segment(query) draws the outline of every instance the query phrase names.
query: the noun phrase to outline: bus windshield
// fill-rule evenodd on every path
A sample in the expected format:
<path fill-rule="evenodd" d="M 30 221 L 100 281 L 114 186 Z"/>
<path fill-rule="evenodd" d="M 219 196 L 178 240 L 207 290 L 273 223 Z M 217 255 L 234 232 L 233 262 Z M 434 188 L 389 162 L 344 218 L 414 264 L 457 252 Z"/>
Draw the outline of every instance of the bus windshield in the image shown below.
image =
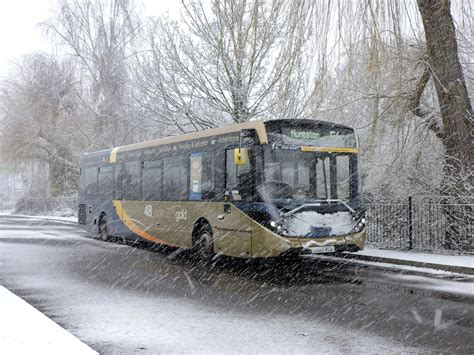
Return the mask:
<path fill-rule="evenodd" d="M 309 152 L 298 150 L 272 150 L 265 151 L 264 156 L 264 183 L 259 192 L 263 200 L 276 200 L 281 199 L 304 200 L 315 200 L 334 199 L 349 200 L 351 196 L 351 173 L 350 154 L 346 153 L 331 153 Z"/>

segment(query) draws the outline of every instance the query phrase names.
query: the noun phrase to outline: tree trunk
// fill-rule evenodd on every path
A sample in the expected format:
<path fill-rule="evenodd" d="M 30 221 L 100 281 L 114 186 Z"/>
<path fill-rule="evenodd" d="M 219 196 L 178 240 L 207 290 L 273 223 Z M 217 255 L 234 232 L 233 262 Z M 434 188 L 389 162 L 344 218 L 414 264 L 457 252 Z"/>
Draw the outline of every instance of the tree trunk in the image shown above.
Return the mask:
<path fill-rule="evenodd" d="M 459 58 L 455 28 L 450 11 L 450 0 L 417 0 L 424 27 L 431 74 L 435 84 L 443 125 L 442 139 L 446 152 L 445 164 L 441 189 L 443 194 L 457 199 L 450 199 L 450 203 L 462 201 L 466 202 L 463 197 L 467 198 L 472 195 L 473 177 L 472 171 L 474 158 L 473 127 L 473 118 L 472 109 Z M 446 244 L 448 248 L 464 249 L 469 248 L 469 240 L 459 240 L 464 223 L 472 224 L 472 213 L 460 214 L 454 206 L 445 206 L 445 215 L 447 219 Z"/>
<path fill-rule="evenodd" d="M 446 149 L 446 158 L 444 182 L 442 187 L 444 194 L 452 196 L 470 195 L 473 181 L 471 173 L 474 156 L 472 110 L 458 54 L 457 42 L 454 24 L 450 11 L 450 0 L 418 0 L 418 6 L 420 10 L 424 26 L 430 67 L 435 84 L 438 99 L 444 128 L 442 139 Z"/>

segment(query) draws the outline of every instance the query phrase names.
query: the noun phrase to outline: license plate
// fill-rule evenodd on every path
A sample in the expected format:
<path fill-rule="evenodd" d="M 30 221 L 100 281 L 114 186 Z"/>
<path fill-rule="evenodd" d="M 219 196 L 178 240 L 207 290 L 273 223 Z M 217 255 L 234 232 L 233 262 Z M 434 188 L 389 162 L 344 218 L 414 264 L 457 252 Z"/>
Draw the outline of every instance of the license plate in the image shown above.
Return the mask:
<path fill-rule="evenodd" d="M 322 253 L 330 253 L 335 251 L 335 250 L 334 246 L 317 246 L 315 247 L 309 247 L 309 248 L 313 254 Z"/>

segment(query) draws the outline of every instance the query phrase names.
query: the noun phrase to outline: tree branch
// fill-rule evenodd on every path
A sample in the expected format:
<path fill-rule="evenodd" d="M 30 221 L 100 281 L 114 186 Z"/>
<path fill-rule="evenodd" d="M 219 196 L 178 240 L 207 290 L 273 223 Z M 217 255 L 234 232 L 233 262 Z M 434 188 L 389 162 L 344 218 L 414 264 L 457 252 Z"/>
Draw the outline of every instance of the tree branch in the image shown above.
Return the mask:
<path fill-rule="evenodd" d="M 435 133 L 438 138 L 443 139 L 443 132 L 442 127 L 438 124 L 437 120 L 437 116 L 423 108 L 421 105 L 421 99 L 427 85 L 431 77 L 431 71 L 429 65 L 426 63 L 423 71 L 412 93 L 408 94 L 406 97 L 408 101 L 408 109 L 416 116 L 424 120 L 427 127 Z"/>

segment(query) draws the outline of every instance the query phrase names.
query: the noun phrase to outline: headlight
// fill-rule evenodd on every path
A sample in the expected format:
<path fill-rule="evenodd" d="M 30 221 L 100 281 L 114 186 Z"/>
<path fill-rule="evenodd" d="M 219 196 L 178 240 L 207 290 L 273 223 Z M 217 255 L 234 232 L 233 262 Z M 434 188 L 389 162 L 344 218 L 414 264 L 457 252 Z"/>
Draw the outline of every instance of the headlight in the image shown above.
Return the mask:
<path fill-rule="evenodd" d="M 278 233 L 282 232 L 283 228 L 283 227 L 281 223 L 282 222 L 278 222 L 274 220 L 271 220 L 269 223 L 269 224 L 273 230 L 273 231 Z"/>
<path fill-rule="evenodd" d="M 354 226 L 354 232 L 358 233 L 359 232 L 363 230 L 365 225 L 366 221 L 365 217 L 364 217 L 360 219 L 358 223 Z"/>

